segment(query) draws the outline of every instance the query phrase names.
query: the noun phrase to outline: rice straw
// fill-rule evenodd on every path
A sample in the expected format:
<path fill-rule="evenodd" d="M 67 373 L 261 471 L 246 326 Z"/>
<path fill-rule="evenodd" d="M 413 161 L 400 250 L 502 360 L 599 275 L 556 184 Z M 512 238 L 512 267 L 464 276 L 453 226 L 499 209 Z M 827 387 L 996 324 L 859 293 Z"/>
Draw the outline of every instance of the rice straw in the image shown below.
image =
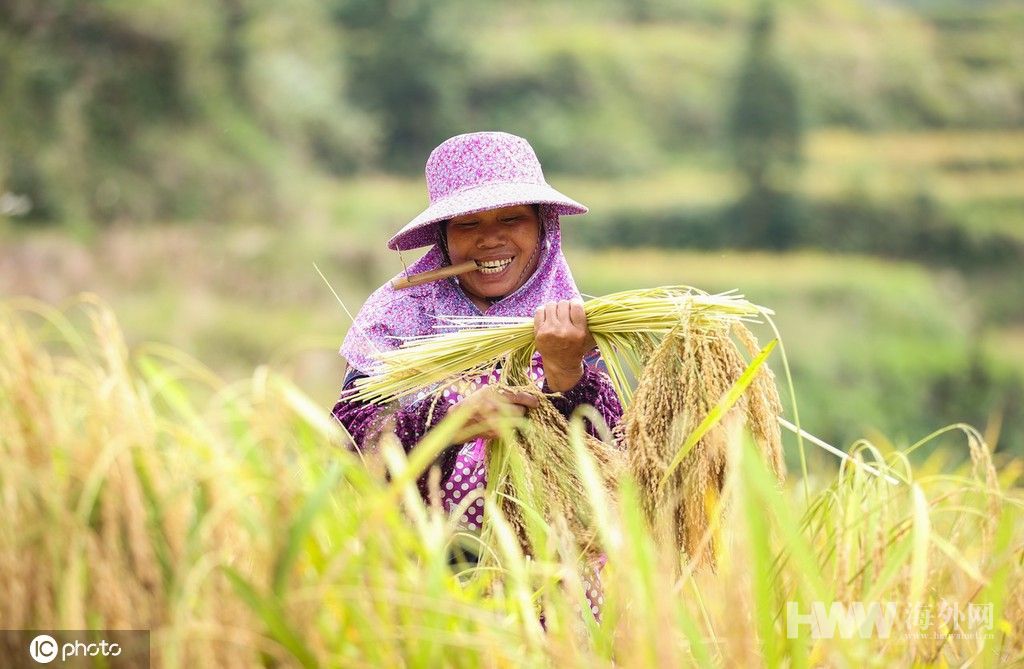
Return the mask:
<path fill-rule="evenodd" d="M 349 397 L 356 401 L 383 403 L 481 375 L 494 368 L 500 361 L 520 363 L 528 360 L 534 350 L 534 322 L 532 318 L 469 316 L 438 317 L 438 330 L 453 328 L 458 331 L 410 337 L 399 348 L 376 354 L 376 365 L 367 377 L 358 380 Z M 733 291 L 717 294 L 709 294 L 687 286 L 667 286 L 650 289 L 625 291 L 589 300 L 584 305 L 588 326 L 598 345 L 616 391 L 624 404 L 628 404 L 631 394 L 627 369 L 635 377 L 642 371 L 643 363 L 660 339 L 685 319 L 696 336 L 730 324 L 758 321 L 759 314 L 773 312 L 749 302 Z"/>

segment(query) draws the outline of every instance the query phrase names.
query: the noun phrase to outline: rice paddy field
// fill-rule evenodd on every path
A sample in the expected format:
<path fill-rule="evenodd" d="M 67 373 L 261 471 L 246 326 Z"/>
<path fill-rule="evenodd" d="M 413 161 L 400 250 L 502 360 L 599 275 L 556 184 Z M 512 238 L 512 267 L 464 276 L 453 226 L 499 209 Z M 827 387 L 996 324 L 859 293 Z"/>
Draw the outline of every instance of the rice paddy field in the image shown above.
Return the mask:
<path fill-rule="evenodd" d="M 735 289 L 776 312 L 803 428 L 883 469 L 894 485 L 785 432 L 781 448 L 788 475 L 783 484 L 743 437 L 728 442 L 729 476 L 720 495 L 687 502 L 711 513 L 698 549 L 711 552 L 715 568 L 693 561 L 647 527 L 642 484 L 626 474 L 599 486 L 590 461 L 580 461 L 583 505 L 604 555 L 601 622 L 578 611 L 586 581 L 561 523 L 539 525 L 549 549 L 526 560 L 511 527 L 494 526 L 487 573 L 452 573 L 449 547 L 470 540 L 441 510 L 420 503 L 411 481 L 458 428 L 459 414 L 425 438 L 410 461 L 388 450 L 384 464 L 358 459 L 330 415 L 343 370 L 336 352 L 349 321 L 314 267 L 318 266 L 350 311 L 405 262 L 380 251 L 389 230 L 423 199 L 418 180 L 383 176 L 310 185 L 310 209 L 285 225 L 116 225 L 73 236 L 62 230 L 2 230 L 0 329 L 0 496 L 7 519 L 0 535 L 0 620 L 6 628 L 148 628 L 156 666 L 1013 666 L 1024 662 L 1024 537 L 1021 533 L 1021 441 L 1013 422 L 1021 402 L 1011 394 L 992 397 L 990 412 L 971 414 L 956 402 L 1001 378 L 1024 374 L 1024 341 L 1013 293 L 948 266 L 806 248 L 784 253 L 581 246 L 572 240 L 587 219 L 565 221 L 566 252 L 580 288 L 589 296 L 679 282 L 714 292 Z M 969 160 L 983 137 L 977 133 L 862 137 L 830 132 L 813 140 L 815 188 L 840 193 L 865 176 L 880 191 L 920 178 L 948 180 L 951 205 L 981 212 L 989 198 L 1005 202 L 1011 223 L 1021 210 L 1014 180 L 998 178 L 978 188 L 946 163 Z M 550 179 L 592 205 L 593 211 L 714 205 L 733 196 L 729 180 L 712 161 L 694 161 L 642 180 Z M 1023 154 L 1013 134 L 986 145 L 1000 175 Z M 779 349 L 767 360 L 780 382 L 786 378 Z M 784 416 L 797 417 L 786 384 L 780 387 Z M 544 519 L 546 504 L 534 497 L 526 506 Z M 753 327 L 762 343 L 775 336 L 767 327 Z"/>
<path fill-rule="evenodd" d="M 740 0 L 366 3 L 359 0 L 279 3 L 151 0 L 143 3 L 0 2 L 0 512 L 0 630 L 148 629 L 154 667 L 1024 667 L 1024 124 L 1024 10 L 1018 0 L 825 0 L 791 3 Z M 630 447 L 616 450 L 541 398 L 528 421 L 500 420 L 488 454 L 489 486 L 475 502 L 488 508 L 481 534 L 468 533 L 417 480 L 441 451 L 461 439 L 468 413 L 455 410 L 405 455 L 387 437 L 374 454 L 358 454 L 331 413 L 344 371 L 337 349 L 365 296 L 419 256 L 386 252 L 383 242 L 427 202 L 419 169 L 429 148 L 454 132 L 493 128 L 521 134 L 536 148 L 551 184 L 590 206 L 588 216 L 563 219 L 564 247 L 579 287 L 589 298 L 680 284 L 773 309 L 775 326 L 601 335 L 648 363 L 615 375 L 617 389 L 633 398 L 615 434 Z M 742 119 L 773 117 L 790 138 L 762 157 L 787 163 L 758 189 L 744 185 Z M 802 439 L 773 421 L 778 412 L 807 432 Z M 482 554 L 477 567 L 454 563 L 462 549 Z M 753 91 L 749 74 L 775 91 Z"/>
<path fill-rule="evenodd" d="M 741 437 L 728 443 L 729 472 L 718 499 L 688 500 L 710 510 L 704 542 L 713 542 L 715 568 L 699 567 L 648 529 L 643 510 L 643 481 L 619 475 L 610 493 L 570 432 L 591 525 L 604 554 L 601 621 L 578 609 L 584 590 L 580 565 L 559 523 L 540 523 L 544 548 L 526 560 L 507 523 L 495 514 L 488 570 L 452 572 L 448 548 L 465 537 L 442 509 L 424 504 L 412 481 L 466 418 L 457 412 L 424 437 L 409 460 L 385 444 L 378 466 L 369 466 L 345 447 L 346 437 L 327 412 L 286 374 L 268 365 L 228 382 L 182 351 L 160 343 L 128 347 L 114 313 L 97 299 L 82 299 L 60 310 L 33 300 L 9 299 L 0 308 L 0 498 L 6 520 L 0 533 L 0 618 L 7 628 L 142 628 L 151 629 L 153 666 L 496 666 L 1012 666 L 1024 662 L 1024 536 L 1020 527 L 1022 461 L 991 449 L 981 434 L 964 424 L 941 429 L 964 457 L 954 466 L 937 450 L 939 432 L 898 451 L 861 442 L 854 451 L 896 481 L 874 476 L 858 465 L 836 471 L 817 467 L 780 485 L 757 450 Z M 538 498 L 524 497 L 523 509 L 545 519 L 549 510 Z"/>
<path fill-rule="evenodd" d="M 640 177 L 605 178 L 549 177 L 592 207 L 587 217 L 565 220 L 565 243 L 580 289 L 591 295 L 668 284 L 688 284 L 710 291 L 735 290 L 775 309 L 790 354 L 799 397 L 815 433 L 833 442 L 848 444 L 868 433 L 905 446 L 940 423 L 961 419 L 987 430 L 1000 447 L 1024 453 L 1024 444 L 1014 429 L 997 437 L 1000 425 L 1024 422 L 1024 340 L 1021 336 L 1024 283 L 1014 267 L 979 267 L 966 272 L 947 263 L 835 252 L 826 243 L 785 252 L 598 247 L 579 243 L 593 227 L 641 220 L 661 212 L 718 206 L 735 196 L 735 182 L 713 156 L 695 155 L 675 166 Z M 336 397 L 342 364 L 334 353 L 350 323 L 313 267 L 316 263 L 353 313 L 372 290 L 418 256 L 399 258 L 383 249 L 383 241 L 424 199 L 420 179 L 383 176 L 307 183 L 308 208 L 277 224 L 218 223 L 112 226 L 73 236 L 61 230 L 24 231 L 0 225 L 0 281 L 6 294 L 35 296 L 57 306 L 83 290 L 98 293 L 114 308 L 132 345 L 156 340 L 186 350 L 229 379 L 267 361 L 286 372 L 317 401 L 327 407 Z M 1014 174 L 1024 162 L 1024 138 L 1015 132 L 969 131 L 865 134 L 828 130 L 810 135 L 805 179 L 825 198 L 849 193 L 898 213 L 908 206 L 904 198 L 920 183 L 947 200 L 936 206 L 970 213 L 956 220 L 970 236 L 986 239 L 996 233 L 1014 238 L 1024 230 L 1024 192 Z M 991 392 L 993 396 L 965 407 L 958 398 Z"/>

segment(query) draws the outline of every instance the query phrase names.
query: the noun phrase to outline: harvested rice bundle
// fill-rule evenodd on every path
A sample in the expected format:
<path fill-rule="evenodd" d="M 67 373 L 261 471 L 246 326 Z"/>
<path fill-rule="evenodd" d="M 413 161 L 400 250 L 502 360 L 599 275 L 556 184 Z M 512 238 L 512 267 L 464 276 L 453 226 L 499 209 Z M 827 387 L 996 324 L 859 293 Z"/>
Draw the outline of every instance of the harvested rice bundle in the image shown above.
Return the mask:
<path fill-rule="evenodd" d="M 382 403 L 429 389 L 438 390 L 466 379 L 472 379 L 487 373 L 501 360 L 505 369 L 515 370 L 524 367 L 534 350 L 534 319 L 474 316 L 443 318 L 438 325 L 459 328 L 456 332 L 409 338 L 402 347 L 376 355 L 377 366 L 371 375 L 357 381 L 352 400 Z M 589 300 L 584 305 L 588 326 L 597 343 L 616 391 L 624 405 L 628 404 L 632 395 L 626 371 L 638 377 L 646 359 L 660 338 L 687 319 L 696 333 L 755 319 L 771 311 L 753 304 L 733 293 L 712 295 L 687 286 L 668 286 L 650 289 L 625 291 Z"/>
<path fill-rule="evenodd" d="M 593 299 L 584 304 L 588 325 L 626 411 L 619 426 L 630 454 L 630 467 L 643 492 L 648 519 L 672 542 L 700 563 L 709 563 L 714 552 L 713 542 L 698 550 L 709 526 L 708 507 L 716 507 L 728 469 L 728 445 L 743 427 L 748 425 L 776 476 L 782 477 L 781 435 L 777 419 L 781 412 L 777 389 L 769 369 L 751 364 L 756 373 L 730 411 L 709 429 L 675 467 L 680 448 L 729 391 L 734 391 L 749 369 L 729 332 L 752 354 L 757 352 L 757 341 L 743 323 L 772 312 L 731 293 L 712 295 L 683 285 L 628 291 Z M 380 354 L 374 374 L 357 382 L 356 400 L 380 402 L 438 388 L 481 375 L 500 364 L 508 375 L 502 383 L 526 386 L 524 371 L 534 351 L 532 319 L 479 317 L 447 318 L 458 332 L 413 338 L 400 348 Z M 586 543 L 587 527 L 582 491 L 561 415 L 552 406 L 530 412 L 533 436 L 489 448 L 488 472 L 502 472 L 490 481 L 501 494 L 503 510 L 524 543 L 529 543 L 528 521 L 521 500 L 551 519 L 562 513 L 571 530 Z M 628 382 L 627 371 L 639 379 L 635 397 Z"/>
<path fill-rule="evenodd" d="M 487 448 L 488 492 L 496 492 L 500 511 L 516 533 L 526 554 L 537 555 L 534 544 L 542 536 L 530 530 L 531 518 L 542 518 L 548 526 L 564 526 L 574 539 L 581 555 L 592 558 L 600 554 L 586 491 L 570 439 L 568 422 L 548 399 L 533 385 L 525 385 L 512 390 L 530 393 L 538 398 L 538 407 L 529 411 L 521 429 L 505 438 L 493 441 Z M 625 455 L 618 447 L 586 434 L 584 438 L 584 446 L 603 476 L 608 494 L 613 496 L 616 482 L 625 465 Z"/>
<path fill-rule="evenodd" d="M 724 512 L 721 495 L 729 467 L 729 446 L 745 425 L 749 426 L 772 471 L 780 478 L 784 475 L 779 426 L 776 419 L 782 410 L 771 371 L 762 366 L 745 392 L 720 421 L 707 431 L 674 469 L 670 469 L 680 447 L 748 369 L 726 326 L 697 333 L 687 319 L 681 327 L 666 337 L 651 356 L 639 380 L 632 404 L 626 409 L 620 427 L 628 447 L 630 468 L 639 485 L 643 508 L 648 520 L 662 541 L 676 546 L 699 565 L 714 567 L 715 539 L 708 535 L 712 515 Z M 737 323 L 731 328 L 746 347 L 756 354 L 758 342 L 745 326 Z"/>

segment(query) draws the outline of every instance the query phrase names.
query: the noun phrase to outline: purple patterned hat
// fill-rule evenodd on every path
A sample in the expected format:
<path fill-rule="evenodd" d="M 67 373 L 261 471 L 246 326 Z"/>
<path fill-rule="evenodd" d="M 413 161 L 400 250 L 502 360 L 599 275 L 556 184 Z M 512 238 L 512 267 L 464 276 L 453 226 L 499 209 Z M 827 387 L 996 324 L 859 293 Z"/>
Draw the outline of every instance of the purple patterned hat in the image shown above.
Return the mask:
<path fill-rule="evenodd" d="M 545 180 L 539 160 L 529 143 L 523 138 L 503 132 L 478 132 L 451 137 L 433 150 L 426 163 L 426 177 L 430 206 L 404 227 L 387 244 L 392 250 L 409 250 L 433 244 L 436 240 L 434 224 L 454 217 L 500 207 L 536 203 L 550 205 L 554 212 L 562 215 L 587 213 L 586 207 L 549 186 Z"/>

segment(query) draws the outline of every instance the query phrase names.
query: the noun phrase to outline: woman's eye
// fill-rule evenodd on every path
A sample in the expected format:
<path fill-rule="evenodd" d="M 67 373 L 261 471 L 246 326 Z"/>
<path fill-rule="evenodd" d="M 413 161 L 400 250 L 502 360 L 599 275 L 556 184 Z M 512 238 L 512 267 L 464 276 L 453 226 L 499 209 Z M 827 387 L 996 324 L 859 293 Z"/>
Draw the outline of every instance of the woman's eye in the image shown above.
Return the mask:
<path fill-rule="evenodd" d="M 460 229 L 470 229 L 474 228 L 477 224 L 476 222 L 465 222 L 461 223 L 456 223 L 456 227 Z"/>
<path fill-rule="evenodd" d="M 520 222 L 524 219 L 523 215 L 504 219 L 501 221 L 506 224 L 515 224 Z"/>

